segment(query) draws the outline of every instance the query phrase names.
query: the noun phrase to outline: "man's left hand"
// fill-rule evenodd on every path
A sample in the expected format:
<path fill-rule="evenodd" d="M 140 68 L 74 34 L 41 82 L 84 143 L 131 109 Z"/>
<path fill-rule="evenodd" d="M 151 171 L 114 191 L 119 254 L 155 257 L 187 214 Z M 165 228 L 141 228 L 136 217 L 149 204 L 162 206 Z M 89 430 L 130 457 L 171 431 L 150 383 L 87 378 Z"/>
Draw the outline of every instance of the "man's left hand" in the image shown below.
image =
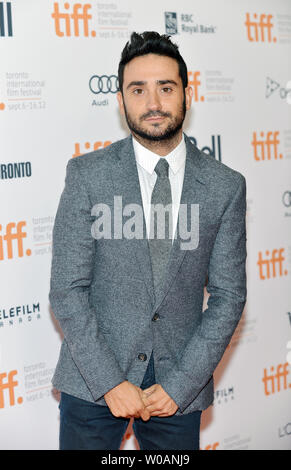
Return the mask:
<path fill-rule="evenodd" d="M 170 396 L 168 395 L 160 384 L 155 384 L 150 387 L 142 391 L 142 399 L 145 405 L 151 416 L 167 417 L 173 415 L 178 410 L 178 406 Z"/>

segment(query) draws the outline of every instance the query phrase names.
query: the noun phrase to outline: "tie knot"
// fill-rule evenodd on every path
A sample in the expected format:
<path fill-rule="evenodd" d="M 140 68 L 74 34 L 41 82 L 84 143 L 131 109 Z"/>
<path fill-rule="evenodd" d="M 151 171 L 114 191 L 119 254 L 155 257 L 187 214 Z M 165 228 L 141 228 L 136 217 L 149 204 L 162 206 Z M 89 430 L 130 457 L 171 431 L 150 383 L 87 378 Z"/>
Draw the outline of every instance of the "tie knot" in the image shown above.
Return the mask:
<path fill-rule="evenodd" d="M 168 174 L 169 164 L 165 158 L 160 158 L 160 159 L 156 165 L 155 168 L 155 172 L 157 173 L 158 177 L 168 177 Z"/>

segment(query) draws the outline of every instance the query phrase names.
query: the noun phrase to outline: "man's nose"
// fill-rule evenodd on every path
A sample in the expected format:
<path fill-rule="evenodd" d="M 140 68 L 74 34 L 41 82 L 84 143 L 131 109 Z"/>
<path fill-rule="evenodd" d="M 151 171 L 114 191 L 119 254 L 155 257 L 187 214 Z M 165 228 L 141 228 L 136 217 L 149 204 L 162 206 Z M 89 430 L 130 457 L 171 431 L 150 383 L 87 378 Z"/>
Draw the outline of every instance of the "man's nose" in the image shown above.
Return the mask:
<path fill-rule="evenodd" d="M 153 111 L 160 110 L 160 100 L 157 91 L 153 91 L 148 93 L 148 97 L 147 102 L 148 109 Z"/>

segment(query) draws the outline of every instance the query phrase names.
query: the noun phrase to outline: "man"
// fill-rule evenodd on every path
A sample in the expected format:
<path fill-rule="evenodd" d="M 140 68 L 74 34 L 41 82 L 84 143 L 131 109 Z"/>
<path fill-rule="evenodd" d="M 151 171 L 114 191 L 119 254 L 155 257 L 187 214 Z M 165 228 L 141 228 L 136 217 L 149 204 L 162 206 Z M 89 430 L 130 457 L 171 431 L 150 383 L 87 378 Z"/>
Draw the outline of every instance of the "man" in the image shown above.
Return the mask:
<path fill-rule="evenodd" d="M 61 391 L 60 414 L 60 449 L 118 449 L 130 418 L 134 417 L 133 428 L 141 449 L 199 449 L 200 413 L 213 402 L 213 373 L 229 342 L 242 313 L 246 299 L 246 230 L 245 226 L 246 192 L 245 177 L 198 150 L 182 130 L 185 113 L 191 107 L 192 89 L 188 86 L 186 65 L 178 50 L 168 37 L 154 32 L 140 34 L 133 33 L 122 53 L 119 69 L 119 85 L 118 100 L 120 111 L 126 118 L 131 136 L 100 150 L 69 160 L 64 188 L 57 211 L 53 233 L 53 256 L 49 299 L 64 334 L 59 360 L 53 379 L 54 386 Z M 207 278 L 208 308 L 203 311 L 204 287 Z M 162 207 L 164 217 L 156 210 Z"/>

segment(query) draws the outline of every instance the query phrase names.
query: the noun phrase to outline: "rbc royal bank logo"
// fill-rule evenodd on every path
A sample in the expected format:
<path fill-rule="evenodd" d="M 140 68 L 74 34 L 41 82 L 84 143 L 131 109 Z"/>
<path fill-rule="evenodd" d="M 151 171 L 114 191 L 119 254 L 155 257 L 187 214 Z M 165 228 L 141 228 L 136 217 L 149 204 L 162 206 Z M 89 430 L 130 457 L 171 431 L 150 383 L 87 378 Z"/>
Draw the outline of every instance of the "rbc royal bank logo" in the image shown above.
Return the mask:
<path fill-rule="evenodd" d="M 177 13 L 173 12 L 165 12 L 165 26 L 166 34 L 171 34 L 169 35 L 177 34 L 178 32 Z"/>

